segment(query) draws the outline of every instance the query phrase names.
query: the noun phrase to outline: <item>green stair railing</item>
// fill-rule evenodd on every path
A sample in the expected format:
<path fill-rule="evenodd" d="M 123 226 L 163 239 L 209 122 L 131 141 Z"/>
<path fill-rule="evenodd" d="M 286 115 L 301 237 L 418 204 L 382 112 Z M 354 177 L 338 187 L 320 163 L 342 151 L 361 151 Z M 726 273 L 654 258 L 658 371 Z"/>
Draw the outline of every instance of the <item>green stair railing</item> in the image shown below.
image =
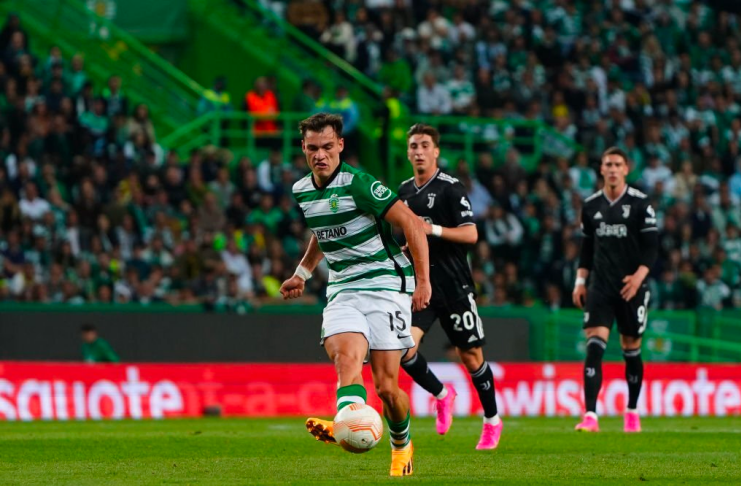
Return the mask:
<path fill-rule="evenodd" d="M 381 151 L 377 141 L 381 122 L 380 118 L 385 111 L 385 106 L 381 98 L 382 88 L 351 65 L 307 36 L 295 27 L 261 6 L 256 0 L 244 0 L 244 8 L 239 8 L 236 3 L 224 0 L 189 0 L 190 11 L 194 23 L 229 39 L 229 48 L 235 50 L 220 63 L 213 59 L 207 60 L 213 75 L 236 72 L 231 64 L 242 52 L 245 59 L 254 59 L 257 69 L 265 71 L 251 73 L 254 77 L 268 75 L 275 76 L 279 88 L 283 109 L 290 110 L 294 96 L 299 90 L 302 80 L 311 80 L 322 88 L 322 99 L 333 100 L 337 86 L 346 87 L 352 100 L 356 103 L 361 115 L 357 130 L 359 150 L 358 154 L 364 167 L 381 168 Z M 229 78 L 228 83 L 234 107 L 240 109 L 244 93 L 238 86 L 249 89 L 244 80 Z M 203 71 L 197 64 L 191 67 L 186 63 L 181 66 L 185 71 L 194 70 Z"/>
<path fill-rule="evenodd" d="M 403 128 L 404 132 L 413 123 L 422 122 L 437 126 L 443 133 L 441 143 L 443 157 L 452 165 L 461 157 L 474 169 L 478 152 L 486 151 L 501 152 L 501 157 L 497 161 L 503 160 L 504 154 L 508 147 L 518 148 L 522 155 L 523 167 L 527 170 L 533 170 L 542 155 L 544 136 L 553 129 L 541 122 L 458 117 L 420 117 L 403 120 L 389 128 L 386 137 L 389 141 L 388 151 L 390 156 L 386 162 L 380 165 L 380 172 L 374 174 L 394 187 L 411 173 L 411 167 L 406 158 L 406 141 L 394 136 L 392 131 Z M 282 147 L 285 160 L 300 152 L 300 135 L 297 129 L 298 122 L 309 115 L 308 113 L 281 113 L 270 118 L 279 122 L 281 130 L 269 135 L 256 135 L 253 128 L 254 122 L 265 118 L 247 113 L 232 111 L 206 114 L 182 126 L 160 141 L 164 146 L 178 150 L 184 158 L 193 149 L 207 145 L 226 146 L 238 155 L 257 156 L 260 141 L 269 138 L 277 141 L 272 145 Z M 514 128 L 514 135 L 493 141 L 489 135 L 480 131 L 481 127 L 495 128 L 504 133 Z M 572 141 L 566 139 L 576 151 L 582 149 Z M 554 131 L 555 136 L 561 135 Z"/>
<path fill-rule="evenodd" d="M 102 89 L 111 75 L 115 74 L 121 77 L 123 89 L 132 102 L 147 104 L 159 134 L 169 132 L 193 119 L 195 115 L 198 102 L 204 90 L 201 86 L 155 54 L 114 24 L 90 11 L 79 0 L 0 0 L 0 13 L 6 14 L 12 11 L 19 14 L 22 24 L 31 36 L 31 45 L 37 55 L 43 59 L 51 46 L 58 45 L 67 59 L 80 52 L 85 58 L 85 71 L 95 83 L 98 89 Z"/>
<path fill-rule="evenodd" d="M 192 11 L 202 19 L 216 22 L 223 33 L 228 33 L 239 47 L 250 51 L 257 50 L 280 60 L 280 64 L 290 69 L 297 75 L 314 80 L 328 90 L 339 84 L 347 86 L 357 101 L 379 104 L 381 100 L 382 87 L 342 58 L 331 52 L 289 23 L 280 18 L 272 11 L 265 8 L 255 0 L 243 0 L 244 8 L 240 9 L 232 2 L 224 0 L 190 0 L 189 5 Z"/>
<path fill-rule="evenodd" d="M 211 112 L 193 120 L 179 128 L 160 141 L 162 145 L 177 151 L 183 160 L 187 159 L 188 154 L 194 149 L 210 145 L 227 147 L 237 156 L 247 156 L 258 162 L 258 158 L 265 156 L 267 151 L 266 146 L 280 147 L 286 161 L 295 155 L 301 153 L 300 136 L 297 123 L 311 114 L 283 112 L 274 116 L 257 116 L 244 112 Z M 268 119 L 275 121 L 280 129 L 272 133 L 256 133 L 254 127 L 256 122 Z"/>

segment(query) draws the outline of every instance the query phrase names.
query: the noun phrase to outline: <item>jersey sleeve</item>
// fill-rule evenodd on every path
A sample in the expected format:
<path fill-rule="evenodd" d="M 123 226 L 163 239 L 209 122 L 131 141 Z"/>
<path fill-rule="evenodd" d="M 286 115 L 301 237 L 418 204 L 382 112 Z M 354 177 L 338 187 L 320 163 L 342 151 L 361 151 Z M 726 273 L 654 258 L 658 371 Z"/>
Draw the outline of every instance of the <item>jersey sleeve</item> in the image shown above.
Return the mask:
<path fill-rule="evenodd" d="M 641 254 L 640 263 L 650 269 L 652 269 L 658 257 L 658 248 L 659 246 L 657 220 L 655 212 L 649 201 L 645 201 L 640 207 L 639 220 L 640 235 L 639 239 L 641 250 Z"/>
<path fill-rule="evenodd" d="M 585 268 L 583 269 L 591 270 L 593 262 L 594 244 L 594 229 L 591 221 L 587 215 L 586 206 L 582 206 L 581 221 L 582 241 L 579 261 L 578 268 Z"/>
<path fill-rule="evenodd" d="M 360 172 L 353 177 L 352 190 L 353 198 L 357 208 L 374 216 L 382 219 L 386 213 L 399 198 L 393 191 L 369 174 Z"/>
<path fill-rule="evenodd" d="M 452 228 L 470 224 L 475 224 L 472 206 L 467 194 L 463 185 L 459 183 L 455 183 L 447 190 L 447 206 L 451 213 Z"/>
<path fill-rule="evenodd" d="M 658 231 L 656 214 L 649 200 L 640 205 L 638 226 L 641 233 L 654 232 Z"/>

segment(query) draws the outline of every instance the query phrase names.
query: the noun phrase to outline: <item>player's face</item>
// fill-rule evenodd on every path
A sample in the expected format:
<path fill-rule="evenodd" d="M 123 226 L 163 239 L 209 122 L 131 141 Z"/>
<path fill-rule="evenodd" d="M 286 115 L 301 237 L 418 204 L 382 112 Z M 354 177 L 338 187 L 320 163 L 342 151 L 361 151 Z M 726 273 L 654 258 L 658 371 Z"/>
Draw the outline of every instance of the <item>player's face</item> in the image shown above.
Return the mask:
<path fill-rule="evenodd" d="M 435 145 L 430 135 L 424 134 L 414 134 L 408 140 L 408 149 L 407 153 L 408 159 L 411 163 L 416 173 L 426 173 L 436 169 L 440 150 Z"/>
<path fill-rule="evenodd" d="M 605 184 L 614 188 L 619 187 L 625 184 L 625 180 L 629 172 L 629 167 L 625 160 L 622 156 L 615 154 L 611 154 L 603 157 L 600 171 L 605 180 Z"/>
<path fill-rule="evenodd" d="M 328 126 L 324 128 L 321 132 L 307 131 L 302 141 L 302 150 L 305 154 L 308 166 L 318 181 L 326 181 L 334 172 L 340 163 L 340 154 L 344 147 L 344 140 L 338 137 L 333 128 Z"/>

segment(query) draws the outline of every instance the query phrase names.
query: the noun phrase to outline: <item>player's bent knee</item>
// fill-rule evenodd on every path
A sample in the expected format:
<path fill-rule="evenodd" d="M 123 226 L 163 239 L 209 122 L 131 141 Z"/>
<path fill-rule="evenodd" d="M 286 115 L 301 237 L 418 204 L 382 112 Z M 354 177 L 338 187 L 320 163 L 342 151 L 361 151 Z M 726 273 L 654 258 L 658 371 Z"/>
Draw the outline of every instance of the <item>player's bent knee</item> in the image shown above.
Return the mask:
<path fill-rule="evenodd" d="M 396 402 L 399 395 L 400 390 L 397 384 L 390 380 L 376 383 L 376 392 L 379 397 L 383 402 L 387 404 L 392 405 Z"/>
<path fill-rule="evenodd" d="M 627 336 L 621 336 L 621 347 L 624 351 L 628 351 L 638 349 L 640 349 L 642 340 L 639 336 L 639 338 Z"/>
<path fill-rule="evenodd" d="M 585 334 L 587 339 L 594 338 L 592 337 L 597 337 L 605 341 L 609 340 L 610 328 L 603 326 L 596 326 L 590 327 L 585 329 Z"/>
<path fill-rule="evenodd" d="M 482 347 L 474 347 L 469 349 L 459 349 L 459 355 L 463 363 L 469 371 L 475 371 L 480 368 L 484 361 Z"/>
<path fill-rule="evenodd" d="M 417 352 L 417 346 L 414 347 L 409 349 L 408 349 L 404 355 L 402 357 L 401 361 L 402 365 L 405 363 L 409 362 L 411 360 L 416 356 Z"/>
<path fill-rule="evenodd" d="M 339 352 L 334 357 L 334 363 L 338 374 L 355 374 L 362 372 L 363 360 L 363 356 L 356 353 L 349 353 Z"/>

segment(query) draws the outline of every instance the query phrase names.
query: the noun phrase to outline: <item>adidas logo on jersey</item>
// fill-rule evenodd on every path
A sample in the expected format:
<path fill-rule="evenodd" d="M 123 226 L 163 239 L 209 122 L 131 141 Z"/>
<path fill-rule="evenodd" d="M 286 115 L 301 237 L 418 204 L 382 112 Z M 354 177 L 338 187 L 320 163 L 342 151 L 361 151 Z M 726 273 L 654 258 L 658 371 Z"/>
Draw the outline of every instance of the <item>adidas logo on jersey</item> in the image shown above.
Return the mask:
<path fill-rule="evenodd" d="M 602 217 L 601 212 L 598 211 L 595 215 L 594 218 L 595 220 L 599 219 L 603 219 L 603 215 Z"/>

